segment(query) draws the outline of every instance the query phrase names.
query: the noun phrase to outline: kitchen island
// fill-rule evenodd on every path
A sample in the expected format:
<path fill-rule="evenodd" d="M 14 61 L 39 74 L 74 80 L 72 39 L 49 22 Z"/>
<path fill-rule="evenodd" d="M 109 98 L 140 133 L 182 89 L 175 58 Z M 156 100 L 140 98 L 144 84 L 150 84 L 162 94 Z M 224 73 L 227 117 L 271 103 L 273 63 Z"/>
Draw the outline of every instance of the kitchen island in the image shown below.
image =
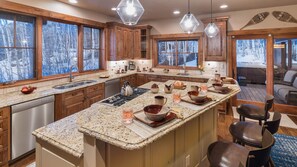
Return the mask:
<path fill-rule="evenodd" d="M 158 84 L 160 88 L 158 95 L 162 95 L 168 98 L 167 105 L 180 111 L 184 119 L 176 119 L 158 128 L 151 128 L 135 120 L 131 125 L 124 125 L 121 121 L 121 113 L 123 107 L 131 107 L 135 111 L 139 111 L 145 106 L 154 103 L 154 95 L 150 91 L 130 101 L 119 107 L 113 107 L 98 103 L 94 104 L 89 108 L 69 117 L 65 118 L 46 127 L 35 131 L 34 134 L 37 138 L 36 159 L 37 166 L 47 167 L 51 161 L 50 166 L 83 166 L 87 167 L 104 166 L 117 166 L 138 166 L 150 166 L 154 167 L 159 166 L 203 166 L 207 162 L 206 153 L 208 145 L 217 139 L 217 105 L 235 95 L 241 90 L 237 85 L 229 85 L 233 90 L 228 94 L 224 95 L 208 92 L 208 96 L 214 100 L 202 106 L 198 106 L 183 102 L 177 104 L 172 102 L 172 94 L 166 94 L 162 91 L 165 83 L 150 82 L 141 87 L 148 88 L 154 83 Z M 197 85 L 197 83 L 185 82 L 188 86 L 186 90 L 178 90 L 174 89 L 173 93 L 178 91 L 185 96 L 191 85 Z M 57 155 L 56 147 L 68 153 Z M 168 85 L 174 81 L 167 81 Z M 72 122 L 70 127 L 69 122 Z"/>

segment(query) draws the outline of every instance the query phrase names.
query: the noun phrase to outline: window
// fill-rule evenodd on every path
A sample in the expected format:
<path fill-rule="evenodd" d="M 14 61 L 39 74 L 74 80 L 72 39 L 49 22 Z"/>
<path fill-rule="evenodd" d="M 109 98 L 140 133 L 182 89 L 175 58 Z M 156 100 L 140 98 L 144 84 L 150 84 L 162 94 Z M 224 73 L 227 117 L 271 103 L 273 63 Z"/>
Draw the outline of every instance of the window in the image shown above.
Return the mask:
<path fill-rule="evenodd" d="M 95 70 L 99 69 L 99 64 L 100 58 L 99 60 L 100 53 L 99 49 L 100 45 L 100 30 L 98 29 L 86 27 L 84 27 L 84 42 L 83 61 L 83 70 L 86 71 L 91 70 Z"/>
<path fill-rule="evenodd" d="M 34 68 L 35 64 L 34 57 L 35 47 L 34 49 L 35 41 L 35 18 L 8 13 L 4 12 L 0 12 L 0 83 L 9 82 L 19 80 L 25 80 L 34 78 Z"/>
<path fill-rule="evenodd" d="M 42 72 L 42 76 L 49 76 L 53 75 L 69 73 L 71 65 L 77 67 L 72 69 L 74 73 L 78 71 L 77 65 L 78 41 L 78 29 L 77 25 L 62 23 L 51 21 L 44 21 L 43 25 L 42 36 Z"/>
<path fill-rule="evenodd" d="M 183 66 L 185 62 L 187 67 L 197 67 L 198 65 L 198 40 L 164 40 L 162 41 L 158 41 L 158 65 L 165 66 Z"/>

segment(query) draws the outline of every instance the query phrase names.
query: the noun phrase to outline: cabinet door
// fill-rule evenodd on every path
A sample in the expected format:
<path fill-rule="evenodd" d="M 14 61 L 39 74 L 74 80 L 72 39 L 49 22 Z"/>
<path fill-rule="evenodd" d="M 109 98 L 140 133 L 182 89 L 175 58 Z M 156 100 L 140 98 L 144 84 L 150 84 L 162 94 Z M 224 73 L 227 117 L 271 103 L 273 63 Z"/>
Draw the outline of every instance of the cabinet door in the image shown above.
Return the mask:
<path fill-rule="evenodd" d="M 87 107 L 90 107 L 92 104 L 97 102 L 103 99 L 104 99 L 104 83 L 100 83 L 102 84 L 97 84 L 86 88 L 87 103 Z"/>
<path fill-rule="evenodd" d="M 124 32 L 123 28 L 119 27 L 116 27 L 116 41 L 114 45 L 115 45 L 116 51 L 116 60 L 121 60 L 125 57 L 124 52 L 125 48 L 124 50 Z"/>
<path fill-rule="evenodd" d="M 6 107 L 4 108 L 0 108 L 0 166 L 8 166 L 8 162 L 10 159 L 10 148 L 11 148 L 9 144 L 10 129 L 10 119 L 11 121 L 10 115 L 11 115 L 10 111 L 10 107 Z"/>
<path fill-rule="evenodd" d="M 147 77 L 145 74 L 137 74 L 137 86 L 140 86 L 148 82 Z"/>
<path fill-rule="evenodd" d="M 137 59 L 141 58 L 141 30 L 139 29 L 135 29 L 133 34 L 134 44 L 134 58 Z"/>
<path fill-rule="evenodd" d="M 224 20 L 220 21 L 216 21 L 214 22 L 218 27 L 220 30 L 220 31 L 215 37 L 211 38 L 207 37 L 206 33 L 205 35 L 204 33 L 204 50 L 205 60 L 208 61 L 225 61 L 226 59 L 226 47 L 227 23 L 226 21 L 228 20 Z M 208 26 L 206 25 L 210 22 L 205 22 L 205 26 Z"/>
<path fill-rule="evenodd" d="M 123 55 L 122 59 L 124 60 L 125 59 L 133 59 L 133 30 L 131 30 L 127 28 L 122 28 L 123 30 L 123 40 L 124 48 Z"/>

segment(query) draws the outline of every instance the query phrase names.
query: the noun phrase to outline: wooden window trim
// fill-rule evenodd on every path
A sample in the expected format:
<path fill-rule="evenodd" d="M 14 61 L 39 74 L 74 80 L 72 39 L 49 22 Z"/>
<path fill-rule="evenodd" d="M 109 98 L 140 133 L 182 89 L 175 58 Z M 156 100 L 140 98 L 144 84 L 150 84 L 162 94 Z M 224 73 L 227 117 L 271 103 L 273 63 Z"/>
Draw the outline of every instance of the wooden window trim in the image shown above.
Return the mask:
<path fill-rule="evenodd" d="M 16 29 L 17 25 L 17 15 L 21 15 L 23 14 L 16 13 L 12 13 L 8 11 L 3 11 L 13 15 L 13 27 L 14 25 L 13 34 L 13 46 L 0 46 L 0 48 L 9 49 L 29 49 L 33 50 L 34 55 L 33 56 L 34 60 L 33 64 L 34 62 L 33 68 L 34 66 L 33 73 L 33 78 L 23 80 L 11 81 L 6 82 L 8 83 L 12 82 L 12 84 L 16 83 L 17 82 L 25 82 L 38 79 L 37 78 L 36 71 L 36 50 L 37 50 L 36 46 L 37 40 L 36 42 L 37 28 L 36 29 L 37 22 L 37 18 L 31 16 L 25 15 L 23 16 L 31 17 L 35 19 L 34 28 L 34 32 L 35 38 L 33 42 L 34 47 L 18 47 L 16 43 L 17 43 L 17 33 Z M 5 85 L 6 83 L 5 81 L 4 83 L 0 83 L 0 87 L 1 89 L 1 85 Z"/>
<path fill-rule="evenodd" d="M 30 84 L 47 81 L 59 79 L 68 77 L 68 74 L 61 74 L 44 77 L 42 77 L 42 24 L 43 20 L 47 20 L 54 21 L 62 23 L 71 24 L 77 25 L 79 31 L 79 27 L 84 26 L 93 28 L 100 29 L 100 46 L 99 50 L 100 54 L 100 69 L 96 70 L 82 71 L 83 67 L 79 65 L 80 61 L 79 59 L 83 57 L 82 51 L 84 51 L 79 49 L 82 47 L 83 43 L 80 44 L 80 36 L 78 39 L 78 72 L 72 74 L 75 76 L 90 74 L 99 72 L 106 71 L 106 64 L 105 60 L 107 60 L 106 55 L 106 51 L 105 47 L 106 39 L 105 35 L 106 24 L 99 22 L 80 18 L 55 12 L 50 11 L 25 5 L 20 4 L 12 2 L 5 1 L 1 2 L 0 11 L 5 11 L 5 12 L 18 14 L 33 17 L 35 17 L 35 47 L 31 49 L 35 49 L 35 72 L 35 77 L 31 79 L 27 80 L 19 80 L 12 84 L 6 85 L 1 83 L 0 88 L 4 88 L 18 86 L 26 84 Z"/>
<path fill-rule="evenodd" d="M 178 66 L 169 66 L 159 65 L 158 62 L 158 41 L 164 40 L 166 41 L 171 40 L 175 41 L 182 40 L 189 40 L 193 39 L 198 40 L 198 65 L 203 65 L 203 43 L 202 39 L 203 33 L 196 33 L 192 34 L 171 34 L 153 35 L 151 36 L 152 42 L 152 55 L 153 67 L 156 68 L 160 68 L 165 69 L 163 68 L 176 69 L 182 69 L 182 67 Z M 186 67 L 188 71 L 189 70 L 197 70 L 197 67 Z"/>

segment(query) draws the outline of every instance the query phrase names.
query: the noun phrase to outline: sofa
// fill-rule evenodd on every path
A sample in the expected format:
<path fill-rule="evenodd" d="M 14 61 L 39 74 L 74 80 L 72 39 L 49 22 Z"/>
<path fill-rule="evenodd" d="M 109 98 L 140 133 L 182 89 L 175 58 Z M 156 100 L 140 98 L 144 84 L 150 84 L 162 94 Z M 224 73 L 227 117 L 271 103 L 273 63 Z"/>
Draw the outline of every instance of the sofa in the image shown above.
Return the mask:
<path fill-rule="evenodd" d="M 274 94 L 281 98 L 285 103 L 291 105 L 296 105 L 297 107 L 297 77 L 294 77 L 294 80 L 292 84 L 289 83 L 288 80 L 285 82 L 287 84 L 274 84 Z"/>

